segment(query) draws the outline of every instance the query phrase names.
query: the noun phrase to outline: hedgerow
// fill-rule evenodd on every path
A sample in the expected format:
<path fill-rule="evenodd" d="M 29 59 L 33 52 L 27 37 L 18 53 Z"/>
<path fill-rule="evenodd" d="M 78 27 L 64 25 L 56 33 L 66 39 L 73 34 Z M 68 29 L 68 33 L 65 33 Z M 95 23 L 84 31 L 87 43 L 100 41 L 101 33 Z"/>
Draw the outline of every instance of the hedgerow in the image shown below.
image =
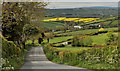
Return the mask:
<path fill-rule="evenodd" d="M 51 46 L 49 43 L 48 45 L 44 47 L 44 51 L 49 60 L 50 60 L 56 63 L 60 63 L 67 64 L 71 65 L 80 66 L 86 67 L 90 69 L 120 69 L 120 64 L 119 66 L 120 62 L 120 53 L 118 51 L 118 47 L 111 47 L 113 46 L 99 48 L 95 48 L 88 50 L 74 51 L 75 52 L 68 51 L 62 52 L 64 51 L 59 51 Z M 93 66 L 92 68 L 92 64 L 105 64 L 102 66 L 95 67 Z M 91 63 L 91 67 L 84 66 L 86 65 L 90 65 Z M 104 65 L 109 65 L 107 66 Z"/>
<path fill-rule="evenodd" d="M 2 45 L 2 59 L 1 57 L 2 63 L 2 71 L 17 71 L 24 63 L 25 53 L 26 55 L 27 50 L 23 49 L 21 49 L 18 47 L 11 41 L 6 40 L 2 35 L 0 35 L 0 39 L 2 39 L 2 43 L 1 41 Z"/>

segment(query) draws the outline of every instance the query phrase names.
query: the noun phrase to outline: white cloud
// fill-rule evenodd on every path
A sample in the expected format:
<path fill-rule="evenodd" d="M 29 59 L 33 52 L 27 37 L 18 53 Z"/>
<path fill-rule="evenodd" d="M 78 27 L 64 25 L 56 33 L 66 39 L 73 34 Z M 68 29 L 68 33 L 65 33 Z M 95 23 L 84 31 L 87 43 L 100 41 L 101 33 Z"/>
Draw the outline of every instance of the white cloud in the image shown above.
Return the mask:
<path fill-rule="evenodd" d="M 77 8 L 82 7 L 86 7 L 97 6 L 101 6 L 114 7 L 118 7 L 118 2 L 53 2 L 49 3 L 50 4 L 46 7 L 49 8 L 76 8 L 79 7 Z"/>
<path fill-rule="evenodd" d="M 120 0 L 44 0 L 42 1 L 53 2 L 116 2 L 120 1 Z"/>

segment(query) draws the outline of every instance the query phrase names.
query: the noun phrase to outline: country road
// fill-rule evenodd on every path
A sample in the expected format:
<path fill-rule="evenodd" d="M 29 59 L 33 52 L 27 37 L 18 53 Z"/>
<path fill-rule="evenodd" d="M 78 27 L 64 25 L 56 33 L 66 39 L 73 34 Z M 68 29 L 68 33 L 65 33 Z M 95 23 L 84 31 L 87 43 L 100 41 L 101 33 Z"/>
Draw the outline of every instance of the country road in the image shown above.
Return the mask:
<path fill-rule="evenodd" d="M 28 52 L 27 54 L 25 63 L 20 70 L 21 71 L 92 71 L 90 70 L 89 70 L 82 68 L 71 66 L 67 65 L 59 64 L 54 63 L 48 60 L 45 55 L 42 47 L 32 47 Z"/>

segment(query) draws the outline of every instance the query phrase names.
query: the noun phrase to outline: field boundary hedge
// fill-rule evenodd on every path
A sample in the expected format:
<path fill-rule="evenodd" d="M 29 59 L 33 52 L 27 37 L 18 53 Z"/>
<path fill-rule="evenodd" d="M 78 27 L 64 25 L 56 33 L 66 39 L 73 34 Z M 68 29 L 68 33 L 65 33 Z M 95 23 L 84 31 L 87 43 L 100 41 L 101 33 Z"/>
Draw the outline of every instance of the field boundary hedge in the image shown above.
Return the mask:
<path fill-rule="evenodd" d="M 59 51 L 55 48 L 53 48 L 49 43 L 48 45 L 44 47 L 44 51 L 46 55 L 49 60 L 54 62 L 57 63 L 61 63 L 71 65 L 78 66 L 82 67 L 80 66 L 90 69 L 118 69 L 119 71 L 120 67 L 119 65 L 120 63 L 120 58 L 119 60 L 120 53 L 118 51 L 118 47 L 110 47 L 112 46 L 100 48 L 94 48 L 89 50 L 85 50 L 70 52 L 71 51 L 62 52 L 64 51 Z M 99 67 L 92 67 L 92 64 L 105 64 Z M 90 66 L 86 66 L 84 65 L 88 65 L 91 64 L 91 68 Z M 104 66 L 107 65 L 109 66 Z"/>

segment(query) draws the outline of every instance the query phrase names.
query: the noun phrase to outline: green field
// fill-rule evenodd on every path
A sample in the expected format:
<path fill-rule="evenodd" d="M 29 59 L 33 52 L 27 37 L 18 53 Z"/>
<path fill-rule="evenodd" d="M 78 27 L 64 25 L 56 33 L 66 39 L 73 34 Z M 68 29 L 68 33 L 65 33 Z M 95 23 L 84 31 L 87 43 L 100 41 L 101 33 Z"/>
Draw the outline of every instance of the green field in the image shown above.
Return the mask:
<path fill-rule="evenodd" d="M 62 33 L 62 31 L 54 32 L 57 33 L 61 33 L 59 34 L 57 35 L 67 35 L 72 34 L 70 35 L 82 34 L 86 34 L 94 32 L 96 32 L 100 29 L 86 29 L 88 30 L 83 30 L 70 32 Z M 105 43 L 106 38 L 107 40 L 107 35 L 105 34 L 101 34 L 99 35 L 89 36 L 92 38 L 93 42 L 94 43 L 98 45 L 104 45 Z M 60 37 L 54 37 L 48 41 L 50 42 L 48 43 L 52 43 L 50 44 L 55 43 L 59 43 L 57 42 L 61 43 L 59 42 L 64 42 L 68 40 L 68 39 L 72 39 L 74 37 L 72 36 L 64 36 Z M 106 28 L 103 30 L 110 30 L 108 31 L 112 30 L 116 30 L 119 28 Z M 37 38 L 34 42 L 36 45 L 38 42 Z M 32 40 L 28 40 L 27 43 L 32 43 Z M 45 38 L 43 42 L 46 43 L 47 41 Z M 113 33 L 117 36 L 119 34 L 117 33 Z"/>
<path fill-rule="evenodd" d="M 49 40 L 49 43 L 56 43 L 68 40 L 68 39 L 72 39 L 74 37 L 72 36 L 68 36 L 66 37 L 56 37 L 52 39 Z"/>
<path fill-rule="evenodd" d="M 32 40 L 29 40 L 25 43 L 28 44 L 32 44 Z M 34 43 L 37 44 L 38 42 L 38 40 L 35 40 Z"/>
<path fill-rule="evenodd" d="M 68 46 L 64 47 L 53 47 L 60 51 L 77 51 L 90 49 L 92 48 L 88 47 L 77 47 Z"/>
<path fill-rule="evenodd" d="M 69 32 L 58 34 L 59 35 L 71 35 L 82 34 L 82 35 L 91 33 L 98 32 L 100 30 L 98 29 L 87 29 L 85 30 L 81 30 L 77 31 Z M 118 30 L 118 28 L 104 28 L 105 31 L 109 31 Z"/>
<path fill-rule="evenodd" d="M 64 24 L 59 22 L 45 22 L 43 23 L 44 27 L 45 27 L 49 29 L 52 29 L 57 27 L 64 26 Z"/>
<path fill-rule="evenodd" d="M 110 26 L 112 26 L 117 27 L 118 25 L 118 20 L 116 20 L 112 22 Z"/>
<path fill-rule="evenodd" d="M 107 40 L 107 35 L 106 34 L 103 34 L 99 35 L 91 36 L 91 37 L 93 41 L 93 43 L 100 45 L 102 44 L 103 46 L 105 43 L 106 38 Z"/>
<path fill-rule="evenodd" d="M 93 41 L 93 43 L 100 45 L 105 45 L 106 41 L 107 37 L 108 39 L 107 33 L 105 34 L 103 34 L 91 36 L 91 37 Z M 114 36 L 118 36 L 118 33 L 112 33 L 116 35 Z"/>

